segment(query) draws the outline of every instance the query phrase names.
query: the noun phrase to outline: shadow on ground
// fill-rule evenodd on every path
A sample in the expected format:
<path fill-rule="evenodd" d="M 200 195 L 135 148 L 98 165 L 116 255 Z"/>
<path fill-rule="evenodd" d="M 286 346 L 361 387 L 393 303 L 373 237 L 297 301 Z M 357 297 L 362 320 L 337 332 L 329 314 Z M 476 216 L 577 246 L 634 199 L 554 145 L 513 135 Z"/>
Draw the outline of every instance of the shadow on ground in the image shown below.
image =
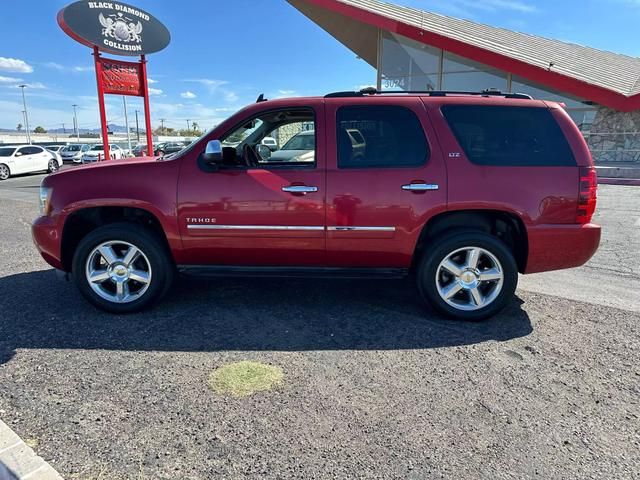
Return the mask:
<path fill-rule="evenodd" d="M 504 341 L 529 335 L 532 329 L 528 315 L 521 307 L 522 301 L 516 298 L 503 313 L 484 323 L 463 323 L 444 320 L 422 305 L 410 280 L 391 281 L 284 279 L 275 278 L 199 280 L 179 278 L 170 295 L 153 311 L 127 316 L 114 316 L 98 311 L 81 298 L 74 285 L 60 280 L 50 270 L 13 275 L 0 279 L 0 364 L 9 361 L 17 349 L 95 349 L 145 351 L 245 351 L 264 350 L 287 351 L 320 350 L 362 350 L 421 349 L 474 344 L 491 340 Z"/>

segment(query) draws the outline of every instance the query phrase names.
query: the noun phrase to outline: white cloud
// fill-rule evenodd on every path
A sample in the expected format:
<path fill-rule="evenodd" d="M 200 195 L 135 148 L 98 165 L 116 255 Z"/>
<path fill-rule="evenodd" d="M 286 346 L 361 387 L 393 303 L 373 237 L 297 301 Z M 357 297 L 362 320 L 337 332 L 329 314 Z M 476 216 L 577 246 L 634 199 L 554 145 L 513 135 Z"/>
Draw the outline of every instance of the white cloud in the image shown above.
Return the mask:
<path fill-rule="evenodd" d="M 163 94 L 163 90 L 155 88 L 149 88 L 148 90 L 150 95 L 161 95 Z"/>
<path fill-rule="evenodd" d="M 11 77 L 0 76 L 0 84 L 9 84 L 13 83 L 17 84 L 18 82 L 22 82 L 22 80 L 21 78 L 17 78 Z"/>
<path fill-rule="evenodd" d="M 56 70 L 62 72 L 66 72 L 71 71 L 77 73 L 82 73 L 95 71 L 93 66 L 67 66 L 54 62 L 48 62 L 43 64 L 45 67 Z"/>
<path fill-rule="evenodd" d="M 150 78 L 147 78 L 148 85 L 149 84 L 153 84 L 158 83 L 158 81 L 154 79 Z"/>
<path fill-rule="evenodd" d="M 31 82 L 33 83 L 28 83 L 26 84 L 28 89 L 36 89 L 40 90 L 49 88 L 47 86 L 40 82 Z"/>
<path fill-rule="evenodd" d="M 188 79 L 184 81 L 198 83 L 204 86 L 208 89 L 210 95 L 221 94 L 225 101 L 229 103 L 236 103 L 239 99 L 238 94 L 226 86 L 230 83 L 227 81 L 213 79 L 199 78 L 194 79 Z"/>
<path fill-rule="evenodd" d="M 4 57 L 0 57 L 0 71 L 4 71 L 18 73 L 32 73 L 34 68 L 25 62 L 25 61 L 18 59 Z"/>
<path fill-rule="evenodd" d="M 182 98 L 189 99 L 193 99 L 197 97 L 197 95 L 190 91 L 185 91 L 180 94 Z"/>
<path fill-rule="evenodd" d="M 43 64 L 45 67 L 61 71 L 66 69 L 65 68 L 63 65 L 55 62 L 48 62 Z"/>

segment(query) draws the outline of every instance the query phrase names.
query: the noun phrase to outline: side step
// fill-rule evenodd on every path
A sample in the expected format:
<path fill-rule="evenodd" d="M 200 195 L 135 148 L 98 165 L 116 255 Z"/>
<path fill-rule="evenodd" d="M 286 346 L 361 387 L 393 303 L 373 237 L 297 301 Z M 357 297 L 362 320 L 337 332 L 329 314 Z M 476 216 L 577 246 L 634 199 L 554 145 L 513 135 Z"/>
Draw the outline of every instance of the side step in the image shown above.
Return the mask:
<path fill-rule="evenodd" d="M 251 266 L 218 266 L 196 265 L 183 265 L 178 267 L 178 272 L 187 276 L 202 277 L 263 277 L 326 278 L 369 279 L 399 279 L 408 276 L 409 270 L 397 268 L 349 268 L 327 267 L 273 267 Z"/>

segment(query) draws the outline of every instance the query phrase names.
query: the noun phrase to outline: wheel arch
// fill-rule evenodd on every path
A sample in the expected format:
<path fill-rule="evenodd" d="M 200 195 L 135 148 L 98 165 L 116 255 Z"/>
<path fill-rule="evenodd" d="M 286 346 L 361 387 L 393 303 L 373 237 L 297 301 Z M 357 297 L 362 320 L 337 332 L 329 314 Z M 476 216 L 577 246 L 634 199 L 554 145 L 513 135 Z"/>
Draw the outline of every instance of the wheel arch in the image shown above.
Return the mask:
<path fill-rule="evenodd" d="M 525 224 L 520 216 L 514 212 L 501 210 L 487 209 L 473 209 L 471 210 L 457 210 L 443 212 L 429 219 L 423 227 L 418 240 L 413 258 L 413 266 L 415 267 L 425 250 L 433 240 L 445 232 L 455 229 L 469 229 L 482 231 L 498 238 L 510 248 L 514 256 L 520 273 L 525 272 L 529 249 L 527 232 Z"/>
<path fill-rule="evenodd" d="M 134 207 L 119 205 L 103 205 L 81 208 L 73 211 L 66 216 L 62 232 L 61 247 L 61 262 L 65 271 L 70 272 L 72 268 L 73 256 L 78 245 L 90 232 L 99 227 L 111 224 L 124 222 L 139 226 L 151 232 L 159 238 L 173 260 L 172 252 L 165 231 L 159 217 L 150 210 L 139 206 Z"/>

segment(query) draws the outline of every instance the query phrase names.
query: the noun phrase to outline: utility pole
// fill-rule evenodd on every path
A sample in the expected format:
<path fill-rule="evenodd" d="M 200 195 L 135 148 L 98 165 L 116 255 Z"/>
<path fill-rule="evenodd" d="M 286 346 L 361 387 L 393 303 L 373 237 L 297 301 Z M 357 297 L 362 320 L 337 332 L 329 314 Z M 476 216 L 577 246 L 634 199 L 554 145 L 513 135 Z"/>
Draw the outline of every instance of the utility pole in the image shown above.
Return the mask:
<path fill-rule="evenodd" d="M 191 130 L 190 123 L 190 119 L 187 119 L 187 131 L 189 132 Z"/>
<path fill-rule="evenodd" d="M 161 134 L 164 135 L 164 125 L 165 119 L 163 119 L 165 118 L 161 119 Z"/>
<path fill-rule="evenodd" d="M 126 100 L 126 96 L 122 95 L 123 100 L 124 110 L 125 121 L 125 125 L 127 133 L 128 146 L 129 150 L 129 154 L 131 154 L 132 149 L 130 131 L 128 121 L 127 107 Z"/>
<path fill-rule="evenodd" d="M 31 144 L 30 130 L 29 126 L 27 109 L 25 96 L 25 92 L 24 90 L 27 86 L 26 84 L 23 84 L 18 87 L 22 89 L 22 93 L 24 112 L 26 130 L 27 144 Z"/>
<path fill-rule="evenodd" d="M 62 123 L 63 130 L 63 134 L 67 134 L 66 133 L 65 123 Z"/>
<path fill-rule="evenodd" d="M 78 106 L 77 104 L 72 105 L 72 106 L 74 110 L 74 127 L 76 135 L 77 142 L 79 143 L 80 139 L 79 134 L 79 127 L 77 119 L 77 110 L 76 110 Z"/>
<path fill-rule="evenodd" d="M 140 133 L 138 119 L 138 110 L 135 110 L 136 125 L 137 141 L 139 144 L 140 142 Z"/>

